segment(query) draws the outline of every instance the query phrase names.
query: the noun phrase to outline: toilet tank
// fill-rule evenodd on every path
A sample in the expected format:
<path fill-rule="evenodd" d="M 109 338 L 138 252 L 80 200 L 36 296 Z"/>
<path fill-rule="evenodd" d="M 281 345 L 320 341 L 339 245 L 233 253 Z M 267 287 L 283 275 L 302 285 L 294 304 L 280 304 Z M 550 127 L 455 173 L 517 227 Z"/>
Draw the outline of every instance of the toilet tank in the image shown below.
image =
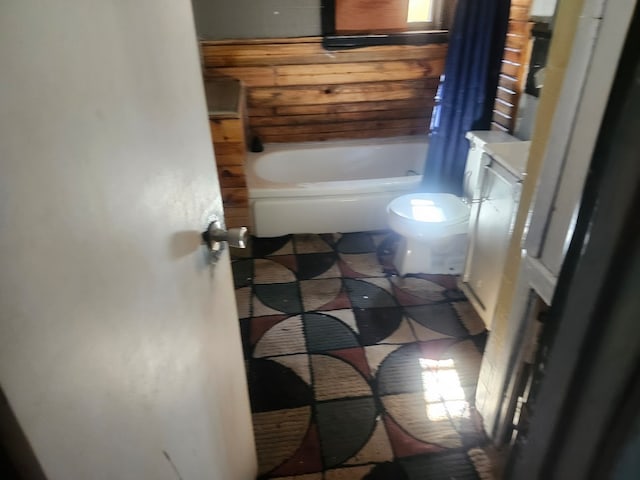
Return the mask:
<path fill-rule="evenodd" d="M 463 188 L 464 192 L 464 198 L 470 201 L 479 199 L 482 176 L 482 168 L 488 163 L 482 159 L 487 144 L 506 143 L 517 142 L 522 141 L 505 132 L 499 131 L 468 131 L 465 136 L 469 141 L 469 149 L 466 163 Z"/>

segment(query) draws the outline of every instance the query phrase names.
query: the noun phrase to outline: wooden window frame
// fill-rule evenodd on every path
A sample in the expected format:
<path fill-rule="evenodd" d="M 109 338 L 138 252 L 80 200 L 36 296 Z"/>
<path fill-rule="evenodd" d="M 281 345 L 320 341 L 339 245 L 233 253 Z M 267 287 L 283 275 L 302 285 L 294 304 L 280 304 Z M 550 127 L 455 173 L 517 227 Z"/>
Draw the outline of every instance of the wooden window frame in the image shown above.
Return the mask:
<path fill-rule="evenodd" d="M 436 43 L 447 43 L 449 39 L 449 29 L 431 29 L 434 25 L 427 22 L 414 24 L 415 29 L 404 31 L 392 32 L 341 34 L 336 32 L 335 21 L 335 0 L 321 0 L 321 21 L 323 41 L 323 47 L 328 50 L 336 50 L 340 49 L 382 45 L 422 45 Z M 452 19 L 453 8 L 448 8 L 445 18 L 445 24 L 449 25 Z M 453 5 L 455 0 L 450 0 Z"/>

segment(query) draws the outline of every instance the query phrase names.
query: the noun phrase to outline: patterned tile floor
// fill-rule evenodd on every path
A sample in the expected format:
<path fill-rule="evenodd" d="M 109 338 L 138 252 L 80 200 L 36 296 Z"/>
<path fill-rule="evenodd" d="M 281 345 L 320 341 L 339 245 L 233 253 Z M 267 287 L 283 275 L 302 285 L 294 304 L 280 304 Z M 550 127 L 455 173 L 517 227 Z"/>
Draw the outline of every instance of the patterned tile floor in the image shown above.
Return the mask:
<path fill-rule="evenodd" d="M 233 269 L 243 340 L 261 479 L 336 480 L 383 479 L 400 480 L 489 478 L 477 468 L 483 457 L 482 446 L 485 442 L 472 404 L 486 335 L 483 324 L 456 286 L 456 277 L 436 275 L 397 276 L 390 262 L 395 236 L 385 232 L 353 234 L 299 235 L 253 240 L 249 257 L 234 259 Z"/>

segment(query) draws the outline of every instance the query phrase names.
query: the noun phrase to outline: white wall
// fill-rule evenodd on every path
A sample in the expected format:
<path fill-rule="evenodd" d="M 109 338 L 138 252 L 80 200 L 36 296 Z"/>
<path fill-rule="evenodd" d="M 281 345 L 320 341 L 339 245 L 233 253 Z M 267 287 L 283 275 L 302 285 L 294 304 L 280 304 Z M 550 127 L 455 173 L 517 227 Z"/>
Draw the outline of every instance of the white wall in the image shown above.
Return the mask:
<path fill-rule="evenodd" d="M 525 93 L 520 96 L 518 111 L 518 117 L 516 122 L 516 126 L 513 134 L 520 139 L 525 140 L 531 140 L 533 136 L 533 131 L 535 124 L 535 119 L 539 102 L 539 98 Z"/>
<path fill-rule="evenodd" d="M 557 5 L 557 0 L 533 0 L 530 11 L 530 17 L 553 17 L 555 13 L 556 3 Z"/>

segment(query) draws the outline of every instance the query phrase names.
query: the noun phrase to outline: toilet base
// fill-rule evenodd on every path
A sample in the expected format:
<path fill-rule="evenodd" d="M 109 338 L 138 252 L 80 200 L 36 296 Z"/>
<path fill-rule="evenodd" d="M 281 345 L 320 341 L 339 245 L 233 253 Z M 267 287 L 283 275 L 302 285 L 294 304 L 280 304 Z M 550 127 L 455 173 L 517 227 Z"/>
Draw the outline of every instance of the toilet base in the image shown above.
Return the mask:
<path fill-rule="evenodd" d="M 428 274 L 443 274 L 458 275 L 463 272 L 467 247 L 468 236 L 466 233 L 440 238 L 427 240 L 421 239 L 401 237 L 393 261 L 394 266 L 400 275 L 423 273 Z"/>

